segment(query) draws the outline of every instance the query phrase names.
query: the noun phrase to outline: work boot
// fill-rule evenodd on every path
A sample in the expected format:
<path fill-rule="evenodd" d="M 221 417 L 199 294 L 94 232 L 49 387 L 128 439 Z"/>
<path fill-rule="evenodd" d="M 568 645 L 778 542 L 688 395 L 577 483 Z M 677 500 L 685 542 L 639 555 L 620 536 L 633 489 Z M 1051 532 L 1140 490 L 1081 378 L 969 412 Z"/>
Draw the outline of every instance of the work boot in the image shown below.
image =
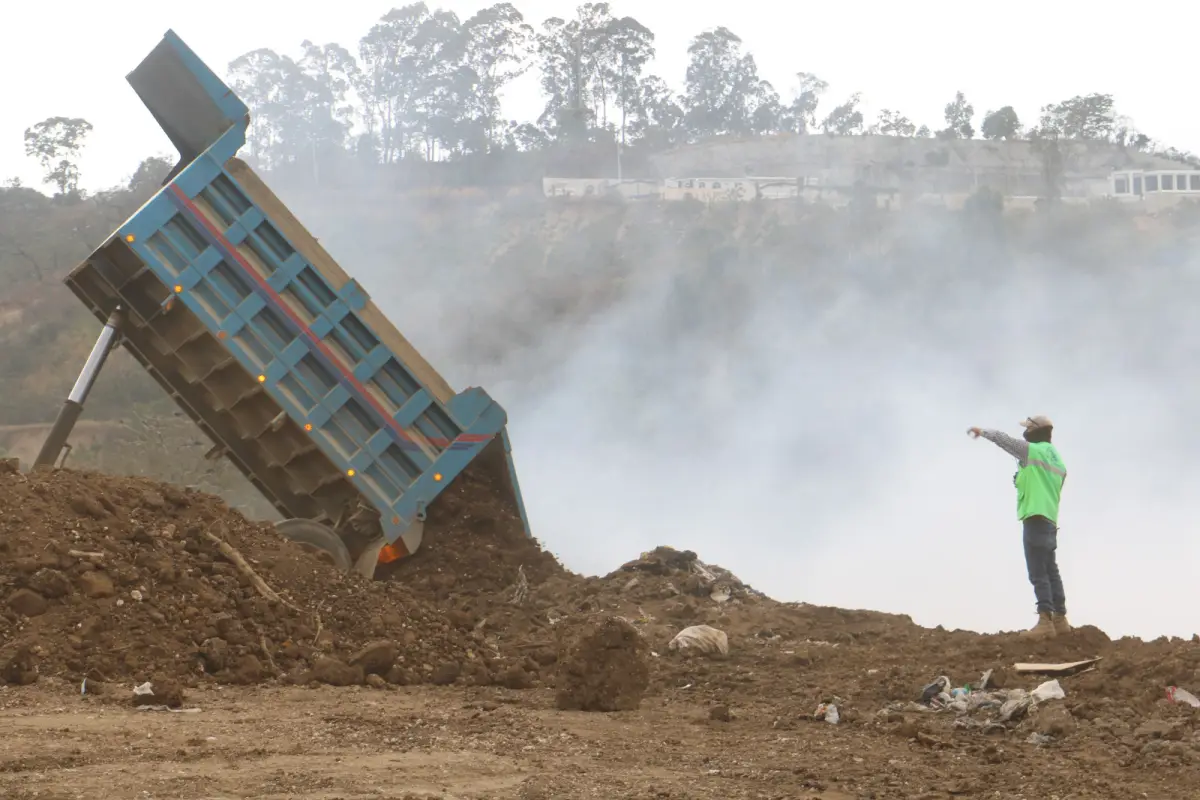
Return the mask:
<path fill-rule="evenodd" d="M 1031 629 L 1020 633 L 1021 637 L 1032 638 L 1049 638 L 1055 636 L 1057 632 L 1055 626 L 1052 614 L 1048 612 L 1039 612 L 1039 622 Z"/>
<path fill-rule="evenodd" d="M 1073 629 L 1068 620 L 1066 614 L 1056 614 L 1053 615 L 1053 626 L 1056 634 L 1062 635 L 1070 633 Z"/>

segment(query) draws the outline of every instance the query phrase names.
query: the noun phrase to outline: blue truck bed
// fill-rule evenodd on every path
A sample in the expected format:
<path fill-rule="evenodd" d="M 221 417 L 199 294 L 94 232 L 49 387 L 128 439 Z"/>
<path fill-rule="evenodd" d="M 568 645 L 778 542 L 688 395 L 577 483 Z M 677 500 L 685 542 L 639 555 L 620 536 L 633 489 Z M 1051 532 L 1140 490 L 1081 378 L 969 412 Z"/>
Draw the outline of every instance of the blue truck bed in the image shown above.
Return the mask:
<path fill-rule="evenodd" d="M 373 542 L 400 556 L 419 548 L 425 509 L 473 461 L 506 480 L 523 522 L 525 515 L 508 442 L 505 412 L 482 388 L 456 392 L 377 309 L 364 289 L 339 266 L 247 165 L 233 156 L 244 144 L 249 110 L 172 31 L 127 78 L 179 151 L 182 158 L 163 188 L 65 279 L 68 286 L 101 321 L 121 310 L 121 343 L 285 518 L 317 521 L 335 531 L 355 558 Z"/>

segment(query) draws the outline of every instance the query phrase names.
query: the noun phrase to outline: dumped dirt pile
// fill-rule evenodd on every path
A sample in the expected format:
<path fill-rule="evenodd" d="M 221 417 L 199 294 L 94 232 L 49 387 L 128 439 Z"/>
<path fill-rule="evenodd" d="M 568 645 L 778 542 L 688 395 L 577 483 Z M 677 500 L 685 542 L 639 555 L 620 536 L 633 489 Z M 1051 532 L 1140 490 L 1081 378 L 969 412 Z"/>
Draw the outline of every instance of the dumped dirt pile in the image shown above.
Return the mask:
<path fill-rule="evenodd" d="M 381 639 L 394 643 L 395 668 L 381 670 L 396 683 L 474 681 L 487 683 L 502 666 L 482 646 L 481 635 L 425 602 L 399 583 L 379 583 L 340 574 L 322 559 L 286 542 L 269 526 L 251 523 L 213 497 L 148 481 L 64 470 L 26 475 L 7 470 L 0 481 L 0 669 L 19 657 L 9 672 L 24 682 L 30 680 L 28 663 L 36 664 L 38 674 L 97 680 L 147 680 L 151 675 L 196 680 L 207 672 L 226 682 L 249 683 L 280 675 L 304 680 L 323 655 L 349 662 L 362 646 Z M 266 596 L 221 548 L 222 541 L 233 547 L 266 584 Z"/>
<path fill-rule="evenodd" d="M 322 559 L 282 540 L 272 527 L 248 522 L 213 497 L 144 480 L 69 471 L 25 475 L 0 470 L 0 681 L 22 684 L 46 676 L 126 683 L 166 680 L 250 683 L 271 680 L 349 684 L 497 684 L 512 689 L 557 686 L 579 708 L 621 695 L 583 668 L 596 663 L 607 635 L 589 621 L 608 620 L 623 632 L 633 649 L 613 651 L 647 666 L 648 693 L 695 706 L 708 724 L 726 725 L 744 715 L 769 718 L 779 731 L 812 724 L 820 704 L 837 705 L 840 725 L 882 726 L 898 735 L 946 747 L 993 724 L 984 710 L 978 718 L 916 707 L 922 687 L 944 674 L 958 688 L 992 670 L 991 687 L 1031 690 L 1046 678 L 1015 673 L 1017 662 L 1055 662 L 1104 657 L 1091 672 L 1063 678 L 1062 710 L 1007 722 L 1009 734 L 1093 737 L 1135 759 L 1167 764 L 1200 756 L 1200 711 L 1167 700 L 1167 686 L 1200 691 L 1200 642 L 1116 640 L 1089 626 L 1049 642 L 921 628 L 904 616 L 776 602 L 690 552 L 658 547 L 603 577 L 574 576 L 524 535 L 520 520 L 497 486 L 468 472 L 447 489 L 428 520 L 426 547 L 394 569 L 387 582 L 342 575 Z M 668 646 L 682 628 L 709 624 L 728 635 L 728 658 L 687 657 Z M 625 666 L 635 685 L 643 679 L 640 667 Z"/>

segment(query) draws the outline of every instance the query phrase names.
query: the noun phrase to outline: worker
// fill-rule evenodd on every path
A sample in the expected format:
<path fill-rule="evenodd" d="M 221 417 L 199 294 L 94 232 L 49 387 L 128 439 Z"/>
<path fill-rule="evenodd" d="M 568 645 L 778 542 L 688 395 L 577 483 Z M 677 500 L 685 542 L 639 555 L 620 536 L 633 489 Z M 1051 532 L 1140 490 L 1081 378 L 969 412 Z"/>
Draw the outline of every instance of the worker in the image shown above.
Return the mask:
<path fill-rule="evenodd" d="M 973 427 L 967 432 L 974 438 L 982 437 L 994 443 L 1018 460 L 1018 470 L 1014 477 L 1018 498 L 1018 514 L 1023 526 L 1023 540 L 1028 576 L 1035 593 L 1038 622 L 1031 630 L 1021 632 L 1023 636 L 1042 638 L 1070 632 L 1063 586 L 1056 558 L 1059 502 L 1066 475 L 1066 467 L 1057 450 L 1051 442 L 1053 425 L 1048 416 L 1031 416 L 1020 423 L 1024 430 L 1023 441 L 997 430 Z"/>

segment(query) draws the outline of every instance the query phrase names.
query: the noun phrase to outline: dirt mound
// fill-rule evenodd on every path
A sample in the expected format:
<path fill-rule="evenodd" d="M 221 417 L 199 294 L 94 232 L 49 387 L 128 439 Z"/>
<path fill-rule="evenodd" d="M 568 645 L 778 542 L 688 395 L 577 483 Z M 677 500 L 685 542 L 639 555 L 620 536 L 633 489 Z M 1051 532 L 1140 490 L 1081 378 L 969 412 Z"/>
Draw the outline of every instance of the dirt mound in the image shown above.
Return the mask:
<path fill-rule="evenodd" d="M 942 674 L 961 687 L 993 669 L 993 685 L 1030 690 L 1044 678 L 1015 674 L 1014 663 L 1066 661 L 1103 656 L 1094 671 L 1064 679 L 1064 708 L 1079 724 L 1068 737 L 1092 736 L 1133 749 L 1130 758 L 1162 758 L 1153 730 L 1185 731 L 1200 744 L 1200 713 L 1167 700 L 1168 685 L 1200 691 L 1200 641 L 1113 641 L 1088 625 L 1050 642 L 920 627 L 904 616 L 776 602 L 688 551 L 659 547 L 603 577 L 573 576 L 528 537 L 499 485 L 468 471 L 449 487 L 429 514 L 426 547 L 396 567 L 390 580 L 373 582 L 339 573 L 327 562 L 286 542 L 269 526 L 249 522 L 213 497 L 148 481 L 64 470 L 26 475 L 0 469 L 0 682 L 28 684 L 46 675 L 95 681 L 261 682 L 497 684 L 514 689 L 557 685 L 573 707 L 607 707 L 621 702 L 626 687 L 606 685 L 594 668 L 610 657 L 605 643 L 637 641 L 651 653 L 648 668 L 624 667 L 635 686 L 646 673 L 650 692 L 738 714 L 756 709 L 782 731 L 809 723 L 820 703 L 836 704 L 842 725 L 884 725 L 903 733 L 915 725 L 941 741 L 957 734 L 953 715 L 894 710 L 920 699 L 921 688 Z M 686 658 L 668 647 L 680 629 L 709 624 L 728 635 L 728 659 Z M 1036 714 L 1013 728 L 1024 736 L 1036 731 Z M 617 646 L 612 657 L 636 659 Z"/>
<path fill-rule="evenodd" d="M 556 687 L 556 706 L 562 710 L 603 711 L 607 712 L 637 710 L 649 684 L 649 648 L 642 636 L 628 621 L 614 617 L 580 619 L 560 627 L 560 649 Z"/>
<path fill-rule="evenodd" d="M 194 681 L 207 674 L 227 682 L 253 682 L 273 677 L 313 677 L 309 670 L 321 656 L 349 661 L 363 645 L 382 639 L 396 643 L 397 655 L 390 678 L 397 683 L 445 681 L 446 674 L 486 683 L 502 666 L 482 645 L 482 638 L 397 583 L 376 583 L 338 573 L 329 563 L 284 541 L 270 526 L 249 522 L 215 498 L 145 480 L 60 470 L 26 475 L 10 471 L 0 477 L 0 666 L 10 665 L 9 674 L 27 679 L 31 661 L 40 674 L 105 681 L 144 680 L 153 674 Z M 242 556 L 248 570 L 238 568 L 236 556 Z"/>

